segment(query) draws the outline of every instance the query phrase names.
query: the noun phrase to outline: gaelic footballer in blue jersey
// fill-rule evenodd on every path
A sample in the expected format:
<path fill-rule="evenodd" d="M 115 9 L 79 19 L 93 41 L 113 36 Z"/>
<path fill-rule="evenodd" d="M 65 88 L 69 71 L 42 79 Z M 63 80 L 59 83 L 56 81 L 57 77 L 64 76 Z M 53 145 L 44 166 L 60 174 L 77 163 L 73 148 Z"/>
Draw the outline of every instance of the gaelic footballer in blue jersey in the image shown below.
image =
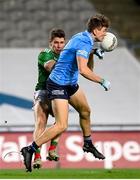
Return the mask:
<path fill-rule="evenodd" d="M 48 94 L 48 98 L 52 101 L 52 106 L 56 122 L 55 125 L 51 126 L 50 128 L 45 130 L 40 137 L 29 146 L 22 148 L 21 151 L 23 155 L 25 164 L 27 171 L 31 166 L 32 156 L 36 149 L 53 138 L 65 131 L 68 125 L 68 110 L 69 108 L 68 103 L 71 98 L 76 97 L 76 103 L 81 106 L 82 112 L 83 118 L 82 116 L 83 123 L 87 128 L 87 133 L 84 138 L 83 150 L 87 152 L 91 152 L 95 157 L 102 160 L 105 158 L 103 154 L 98 151 L 93 144 L 91 139 L 90 118 L 90 109 L 84 93 L 78 86 L 77 81 L 78 83 L 78 75 L 80 74 L 90 81 L 100 84 L 107 92 L 110 88 L 110 82 L 101 77 L 93 72 L 88 66 L 88 60 L 91 51 L 94 47 L 94 41 L 102 41 L 106 34 L 107 30 L 109 26 L 109 22 L 108 18 L 103 15 L 98 14 L 92 17 L 88 21 L 87 26 L 87 30 L 74 35 L 66 45 L 63 50 L 60 54 L 59 58 L 47 81 L 47 86 L 46 86 Z M 85 111 L 84 107 L 88 107 L 89 112 Z"/>

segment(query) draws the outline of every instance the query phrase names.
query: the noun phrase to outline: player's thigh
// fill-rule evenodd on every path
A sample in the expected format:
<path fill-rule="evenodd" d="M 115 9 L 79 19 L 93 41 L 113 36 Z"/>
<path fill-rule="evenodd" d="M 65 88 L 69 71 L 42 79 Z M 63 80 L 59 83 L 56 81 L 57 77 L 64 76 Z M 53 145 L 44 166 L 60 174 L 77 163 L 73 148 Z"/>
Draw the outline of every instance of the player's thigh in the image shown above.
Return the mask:
<path fill-rule="evenodd" d="M 87 99 L 82 89 L 79 87 L 79 88 L 75 94 L 71 96 L 69 102 L 77 111 L 81 113 L 82 111 L 86 111 L 90 113 L 90 109 L 89 105 L 87 101 Z"/>
<path fill-rule="evenodd" d="M 46 110 L 46 104 L 43 103 L 39 101 L 36 101 L 34 107 L 34 112 L 36 115 L 41 116 L 43 114 L 48 115 L 49 113 L 47 109 L 48 109 L 48 106 Z"/>
<path fill-rule="evenodd" d="M 66 128 L 68 123 L 68 100 L 66 99 L 53 99 L 52 102 L 52 106 L 56 122 L 58 125 L 63 126 Z"/>
<path fill-rule="evenodd" d="M 47 92 L 44 90 L 38 90 L 40 91 L 36 91 L 34 97 L 34 108 L 33 108 L 35 112 L 36 115 L 40 116 L 44 114 L 45 114 L 47 118 L 49 113 L 50 104 L 49 100 L 47 98 Z"/>
<path fill-rule="evenodd" d="M 34 102 L 35 106 L 33 107 L 37 110 L 36 111 L 42 112 L 40 113 L 45 113 L 47 117 L 49 113 L 50 114 L 53 116 L 52 108 L 51 106 L 51 102 L 48 98 L 47 95 L 47 91 L 45 90 L 39 90 L 35 92 L 34 98 Z"/>

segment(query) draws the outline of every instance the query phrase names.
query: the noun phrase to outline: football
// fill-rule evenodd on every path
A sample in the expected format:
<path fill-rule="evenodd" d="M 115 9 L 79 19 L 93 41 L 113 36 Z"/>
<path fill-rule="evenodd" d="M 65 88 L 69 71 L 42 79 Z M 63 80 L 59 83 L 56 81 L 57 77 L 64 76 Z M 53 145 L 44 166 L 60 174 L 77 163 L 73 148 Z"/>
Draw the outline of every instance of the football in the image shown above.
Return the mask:
<path fill-rule="evenodd" d="M 107 32 L 106 35 L 103 40 L 100 44 L 101 49 L 107 52 L 114 50 L 117 46 L 118 42 L 116 37 L 113 33 Z"/>

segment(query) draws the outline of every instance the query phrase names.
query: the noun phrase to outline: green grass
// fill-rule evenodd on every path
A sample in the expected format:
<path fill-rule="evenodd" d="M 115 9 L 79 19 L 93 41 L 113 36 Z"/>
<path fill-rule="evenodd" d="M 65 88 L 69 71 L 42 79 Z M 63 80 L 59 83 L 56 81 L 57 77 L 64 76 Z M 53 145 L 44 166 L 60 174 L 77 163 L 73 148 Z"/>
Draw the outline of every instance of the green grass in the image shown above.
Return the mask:
<path fill-rule="evenodd" d="M 99 169 L 46 169 L 34 170 L 30 173 L 25 172 L 23 169 L 18 170 L 12 169 L 8 170 L 0 170 L 0 179 L 41 179 L 99 179 L 97 178 L 102 179 L 140 179 L 140 169 L 115 169 L 111 170 Z"/>

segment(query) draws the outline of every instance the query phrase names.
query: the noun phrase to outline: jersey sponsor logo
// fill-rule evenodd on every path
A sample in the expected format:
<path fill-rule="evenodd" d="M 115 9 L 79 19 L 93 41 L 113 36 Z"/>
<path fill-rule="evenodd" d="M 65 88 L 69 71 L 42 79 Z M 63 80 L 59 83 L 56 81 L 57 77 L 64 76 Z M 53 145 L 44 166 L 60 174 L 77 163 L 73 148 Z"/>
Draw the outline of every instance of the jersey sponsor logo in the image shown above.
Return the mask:
<path fill-rule="evenodd" d="M 64 90 L 53 90 L 52 93 L 54 95 L 64 95 Z"/>

